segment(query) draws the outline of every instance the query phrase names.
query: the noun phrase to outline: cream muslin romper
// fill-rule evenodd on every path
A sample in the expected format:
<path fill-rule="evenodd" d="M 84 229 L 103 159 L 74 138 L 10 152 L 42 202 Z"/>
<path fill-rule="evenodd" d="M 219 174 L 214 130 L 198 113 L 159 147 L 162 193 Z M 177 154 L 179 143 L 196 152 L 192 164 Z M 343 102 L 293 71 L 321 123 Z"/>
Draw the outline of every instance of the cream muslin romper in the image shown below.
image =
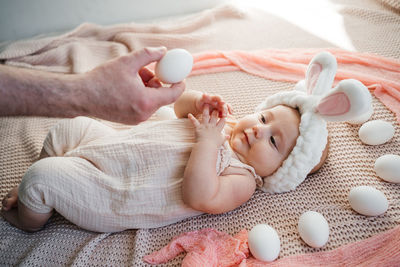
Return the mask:
<path fill-rule="evenodd" d="M 38 213 L 47 213 L 54 209 L 68 220 L 84 229 L 101 232 L 112 232 L 140 228 L 155 228 L 174 223 L 189 217 L 199 215 L 203 213 L 192 209 L 183 203 L 181 189 L 184 171 L 195 141 L 194 129 L 189 119 L 179 119 L 145 122 L 126 130 L 116 130 L 95 120 L 83 116 L 68 120 L 63 120 L 50 130 L 44 142 L 44 148 L 50 156 L 34 163 L 26 172 L 19 187 L 19 200 L 29 208 Z M 216 170 L 219 175 L 228 165 L 247 168 L 252 172 L 258 184 L 262 181 L 253 168 L 231 157 L 232 153 L 227 143 L 219 149 Z"/>

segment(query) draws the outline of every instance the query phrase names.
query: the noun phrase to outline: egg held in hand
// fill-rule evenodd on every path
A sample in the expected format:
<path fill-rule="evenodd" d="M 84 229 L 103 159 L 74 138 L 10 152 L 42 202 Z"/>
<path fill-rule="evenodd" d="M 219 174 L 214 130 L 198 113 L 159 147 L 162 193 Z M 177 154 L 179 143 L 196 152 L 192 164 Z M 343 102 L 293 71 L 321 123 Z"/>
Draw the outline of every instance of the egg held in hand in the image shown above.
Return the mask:
<path fill-rule="evenodd" d="M 155 74 L 158 79 L 163 82 L 171 84 L 180 82 L 184 80 L 190 73 L 192 69 L 193 65 L 193 57 L 187 50 L 183 49 L 173 49 L 168 51 L 167 51 L 162 59 L 156 63 L 155 70 Z"/>

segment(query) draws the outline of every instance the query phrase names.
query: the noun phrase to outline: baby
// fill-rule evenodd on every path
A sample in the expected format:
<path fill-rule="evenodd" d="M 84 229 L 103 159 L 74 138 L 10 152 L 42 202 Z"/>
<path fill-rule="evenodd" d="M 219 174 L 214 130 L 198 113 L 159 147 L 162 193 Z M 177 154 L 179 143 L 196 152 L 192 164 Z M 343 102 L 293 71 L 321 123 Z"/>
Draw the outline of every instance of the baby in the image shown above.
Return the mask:
<path fill-rule="evenodd" d="M 335 89 L 325 93 L 331 87 L 336 70 L 336 60 L 327 52 L 316 56 L 311 62 L 306 75 L 305 83 L 299 83 L 294 91 L 279 93 L 269 97 L 258 106 L 256 113 L 235 120 L 231 114 L 231 108 L 218 96 L 192 91 L 185 92 L 173 106 L 178 119 L 146 122 L 126 130 L 118 131 L 95 120 L 83 117 L 62 121 L 50 130 L 45 140 L 40 160 L 33 164 L 25 174 L 20 185 L 12 190 L 4 199 L 2 212 L 5 219 L 17 227 L 27 231 L 36 231 L 42 228 L 55 210 L 72 222 L 84 229 L 101 232 L 115 232 L 127 229 L 160 227 L 203 213 L 217 214 L 233 210 L 250 199 L 257 187 L 267 192 L 278 193 L 292 190 L 305 179 L 308 174 L 317 170 L 325 160 L 327 153 L 327 132 L 325 120 L 347 120 L 361 115 L 369 109 L 368 101 L 360 101 L 370 92 L 356 80 L 344 80 Z"/>

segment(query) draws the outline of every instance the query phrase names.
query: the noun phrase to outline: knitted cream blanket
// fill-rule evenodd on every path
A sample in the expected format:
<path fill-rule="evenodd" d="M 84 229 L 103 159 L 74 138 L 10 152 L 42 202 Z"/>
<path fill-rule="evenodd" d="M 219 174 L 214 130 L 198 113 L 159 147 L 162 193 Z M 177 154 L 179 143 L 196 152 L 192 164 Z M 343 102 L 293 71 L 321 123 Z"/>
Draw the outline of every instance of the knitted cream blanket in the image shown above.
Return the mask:
<path fill-rule="evenodd" d="M 293 192 L 273 195 L 258 192 L 245 204 L 231 212 L 219 215 L 203 215 L 161 228 L 132 230 L 111 234 L 100 234 L 79 229 L 57 214 L 53 216 L 43 230 L 33 234 L 22 232 L 0 219 L 0 265 L 25 265 L 56 266 L 63 265 L 144 266 L 143 256 L 161 248 L 174 237 L 182 233 L 207 228 L 213 228 L 232 235 L 244 228 L 249 229 L 259 223 L 266 223 L 277 229 L 282 243 L 280 257 L 320 251 L 329 251 L 349 243 L 362 240 L 396 227 L 400 220 L 400 186 L 381 181 L 373 170 L 373 164 L 379 156 L 389 153 L 400 154 L 399 125 L 390 111 L 374 96 L 373 101 L 374 113 L 372 119 L 382 119 L 391 122 L 396 128 L 395 137 L 389 142 L 378 147 L 364 146 L 357 136 L 358 127 L 342 123 L 333 123 L 328 125 L 331 138 L 330 152 L 327 161 L 319 172 L 311 176 Z M 272 66 L 272 78 L 280 80 L 275 74 L 283 73 L 284 79 L 293 81 L 304 75 L 304 66 L 315 51 L 333 45 L 269 14 L 259 11 L 245 11 L 232 6 L 222 6 L 183 18 L 165 20 L 156 24 L 125 24 L 104 27 L 90 24 L 85 24 L 64 35 L 14 43 L 0 53 L 4 63 L 17 66 L 68 73 L 79 73 L 87 71 L 109 59 L 147 46 L 165 45 L 169 48 L 179 47 L 187 49 L 195 55 L 196 63 L 193 74 L 208 71 L 203 75 L 193 75 L 187 79 L 187 88 L 221 94 L 232 105 L 238 117 L 253 112 L 255 106 L 267 95 L 283 90 L 292 90 L 294 83 L 274 81 L 262 78 Z M 372 63 L 374 70 L 359 79 L 377 91 L 377 83 L 387 92 L 389 87 L 397 88 L 399 80 L 396 71 L 390 70 L 399 62 L 389 58 L 400 58 L 399 47 L 400 18 L 397 14 L 372 0 L 359 1 L 353 0 L 339 12 L 343 16 L 348 32 L 352 34 L 354 44 L 362 53 L 339 53 L 337 49 L 331 50 L 340 59 L 338 73 L 346 72 L 344 65 L 350 64 L 353 71 L 361 65 L 369 69 Z M 5 117 L 0 119 L 0 198 L 21 181 L 22 175 L 38 156 L 46 133 L 59 119 L 46 118 Z M 351 188 L 360 185 L 371 185 L 382 191 L 389 199 L 389 209 L 384 215 L 369 218 L 355 213 L 348 204 L 347 196 Z M 330 238 L 326 246 L 320 249 L 312 249 L 303 243 L 297 233 L 297 221 L 302 212 L 312 209 L 323 214 L 330 225 Z M 379 53 L 379 60 L 368 58 L 369 63 L 362 63 L 365 54 Z M 167 263 L 170 267 L 180 265 L 183 255 Z M 387 59 L 391 67 L 384 65 L 382 75 L 378 64 L 386 64 Z M 313 47 L 318 49 L 301 49 L 294 52 L 295 47 Z M 282 37 L 282 33 L 290 37 L 291 41 Z M 391 72 L 389 79 L 382 79 Z M 363 56 L 356 59 L 347 56 Z M 281 49 L 266 49 L 277 46 Z M 264 61 L 263 57 L 274 60 Z M 356 78 L 349 72 L 350 77 Z"/>

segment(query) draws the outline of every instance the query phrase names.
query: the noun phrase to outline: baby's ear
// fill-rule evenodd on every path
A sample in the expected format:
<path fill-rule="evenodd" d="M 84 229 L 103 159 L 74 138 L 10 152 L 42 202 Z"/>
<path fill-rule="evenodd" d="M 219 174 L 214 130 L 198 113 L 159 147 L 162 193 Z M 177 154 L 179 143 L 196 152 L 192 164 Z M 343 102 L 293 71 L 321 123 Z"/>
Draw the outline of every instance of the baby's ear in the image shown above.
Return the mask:
<path fill-rule="evenodd" d="M 312 95 L 322 95 L 326 92 L 332 88 L 333 83 L 335 76 L 337 68 L 337 63 L 335 57 L 331 53 L 327 52 L 321 52 L 314 57 L 309 64 L 306 72 L 306 76 L 304 86 L 306 88 L 307 94 Z M 297 87 L 303 86 L 299 84 L 295 86 Z"/>
<path fill-rule="evenodd" d="M 316 108 L 316 112 L 328 121 L 346 121 L 354 119 L 367 112 L 371 109 L 372 99 L 370 92 L 368 90 L 360 81 L 352 79 L 346 79 L 348 80 L 343 80 L 332 90 L 321 98 L 317 104 Z"/>
<path fill-rule="evenodd" d="M 316 172 L 322 167 L 325 162 L 329 152 L 329 144 L 330 144 L 329 140 L 329 136 L 328 135 L 327 142 L 327 143 L 323 152 L 322 151 L 322 155 L 318 164 L 314 166 L 312 170 L 311 170 L 309 174 L 312 174 Z"/>

